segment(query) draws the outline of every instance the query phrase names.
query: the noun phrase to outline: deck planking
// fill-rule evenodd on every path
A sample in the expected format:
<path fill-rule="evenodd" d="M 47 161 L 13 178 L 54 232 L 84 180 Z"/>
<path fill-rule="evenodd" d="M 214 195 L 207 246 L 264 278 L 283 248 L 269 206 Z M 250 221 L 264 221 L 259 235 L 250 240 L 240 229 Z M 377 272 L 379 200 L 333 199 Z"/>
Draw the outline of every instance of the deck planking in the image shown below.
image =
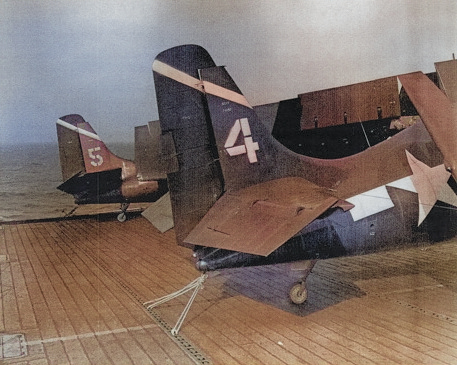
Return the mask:
<path fill-rule="evenodd" d="M 457 240 L 432 245 L 423 244 L 418 247 L 369 255 L 325 260 L 318 262 L 308 280 L 309 298 L 307 304 L 297 307 L 287 300 L 288 288 L 301 277 L 299 272 L 291 271 L 288 264 L 225 270 L 211 274 L 196 299 L 176 341 L 167 331 L 175 324 L 190 295 L 178 298 L 148 312 L 142 303 L 180 289 L 199 276 L 193 265 L 190 250 L 176 245 L 173 230 L 162 234 L 140 216 L 119 224 L 113 217 L 100 216 L 88 218 L 1 224 L 0 231 L 1 334 L 24 334 L 22 356 L 11 357 L 7 344 L 1 344 L 0 361 L 7 364 L 257 364 L 457 364 Z M 198 355 L 189 355 L 185 347 L 189 347 Z"/>

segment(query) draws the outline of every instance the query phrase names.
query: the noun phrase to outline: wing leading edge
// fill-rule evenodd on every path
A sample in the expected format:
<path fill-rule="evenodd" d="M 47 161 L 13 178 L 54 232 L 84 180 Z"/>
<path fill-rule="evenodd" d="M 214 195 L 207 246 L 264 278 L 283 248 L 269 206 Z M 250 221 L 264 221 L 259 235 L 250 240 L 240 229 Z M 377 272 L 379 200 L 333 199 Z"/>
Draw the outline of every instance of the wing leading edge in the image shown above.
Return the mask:
<path fill-rule="evenodd" d="M 445 94 L 433 84 L 426 75 L 420 72 L 417 72 L 398 76 L 401 83 L 416 108 L 428 131 L 443 155 L 445 167 L 451 172 L 455 180 L 457 180 L 457 108 Z"/>
<path fill-rule="evenodd" d="M 265 256 L 267 256 L 332 206 L 337 202 L 338 198 L 330 194 L 328 190 L 320 187 L 302 178 L 288 177 L 269 181 L 245 188 L 235 192 L 227 193 L 222 196 L 184 240 L 188 244 L 218 248 Z"/>

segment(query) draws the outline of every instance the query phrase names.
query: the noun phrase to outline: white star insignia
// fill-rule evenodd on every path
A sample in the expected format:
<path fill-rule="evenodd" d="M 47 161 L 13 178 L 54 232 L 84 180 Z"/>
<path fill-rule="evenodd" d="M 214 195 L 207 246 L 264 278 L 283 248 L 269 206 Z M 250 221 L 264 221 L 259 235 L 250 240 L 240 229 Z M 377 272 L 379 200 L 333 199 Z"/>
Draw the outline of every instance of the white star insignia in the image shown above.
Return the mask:
<path fill-rule="evenodd" d="M 420 161 L 407 151 L 406 152 L 409 164 L 413 173 L 410 177 L 413 184 L 418 195 L 419 205 L 419 216 L 418 225 L 420 225 L 430 212 L 435 204 L 438 200 L 457 207 L 457 196 L 447 183 L 451 174 L 445 168 L 443 164 L 431 168 L 424 163 Z"/>
<path fill-rule="evenodd" d="M 457 207 L 457 196 L 447 183 L 451 174 L 445 169 L 444 165 L 430 167 L 417 159 L 410 153 L 406 151 L 407 158 L 413 174 L 411 175 L 350 198 L 345 200 L 355 205 L 350 211 L 354 221 L 361 219 L 388 209 L 394 206 L 389 196 L 385 187 L 388 186 L 410 191 L 418 194 L 419 210 L 418 226 L 422 223 L 438 200 Z"/>

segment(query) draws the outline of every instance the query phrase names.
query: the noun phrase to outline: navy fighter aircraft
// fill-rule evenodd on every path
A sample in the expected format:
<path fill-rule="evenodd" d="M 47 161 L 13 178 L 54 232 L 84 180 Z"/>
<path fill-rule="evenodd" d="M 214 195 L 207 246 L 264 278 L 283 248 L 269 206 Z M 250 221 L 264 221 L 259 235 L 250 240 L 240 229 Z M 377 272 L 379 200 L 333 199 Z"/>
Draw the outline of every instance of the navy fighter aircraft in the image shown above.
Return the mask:
<path fill-rule="evenodd" d="M 73 114 L 62 117 L 57 120 L 57 130 L 61 168 L 64 182 L 57 188 L 74 196 L 76 204 L 96 204 L 121 203 L 121 212 L 118 216 L 119 221 L 125 221 L 127 208 L 131 202 L 151 202 L 155 201 L 167 192 L 166 176 L 160 170 L 149 164 L 147 174 L 141 173 L 142 159 L 136 163 L 132 161 L 118 157 L 111 152 L 92 128 L 81 116 Z M 156 133 L 158 123 L 151 122 L 148 126 L 138 127 L 136 131 L 136 154 L 141 157 L 146 149 L 153 161 L 160 159 L 160 153 L 153 146 L 159 146 L 158 139 L 160 133 Z"/>
<path fill-rule="evenodd" d="M 342 158 L 326 159 L 296 154 L 274 139 L 228 73 L 225 67 L 217 66 L 205 49 L 195 45 L 183 45 L 161 52 L 152 63 L 162 136 L 170 145 L 168 158 L 176 160 L 167 176 L 178 243 L 193 248 L 197 268 L 204 272 L 218 269 L 299 261 L 313 262 L 318 259 L 375 252 L 414 244 L 425 239 L 440 240 L 457 235 L 457 200 L 455 180 L 457 176 L 457 115 L 455 107 L 448 97 L 423 73 L 417 72 L 394 77 L 394 99 L 401 104 L 400 95 L 412 108 L 398 108 L 397 122 L 407 117 L 416 121 L 410 126 L 376 144 Z M 302 280 L 291 288 L 290 297 L 295 304 L 303 303 L 307 298 L 305 280 L 311 265 Z M 374 104 L 373 111 L 381 118 L 382 110 Z M 317 123 L 318 117 L 310 114 L 309 119 Z M 411 110 L 419 115 L 403 115 Z"/>

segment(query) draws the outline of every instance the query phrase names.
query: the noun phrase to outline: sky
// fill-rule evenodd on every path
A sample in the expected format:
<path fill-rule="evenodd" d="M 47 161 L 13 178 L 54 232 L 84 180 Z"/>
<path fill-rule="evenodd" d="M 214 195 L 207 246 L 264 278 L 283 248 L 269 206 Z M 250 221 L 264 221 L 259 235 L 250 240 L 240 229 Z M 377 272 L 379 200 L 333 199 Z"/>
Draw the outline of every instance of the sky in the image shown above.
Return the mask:
<path fill-rule="evenodd" d="M 434 71 L 434 62 L 449 60 L 457 50 L 457 2 L 453 0 L 229 0 L 128 0 L 0 0 L 0 146 L 25 143 L 57 141 L 55 123 L 59 117 L 69 114 L 81 114 L 107 144 L 134 141 L 134 127 L 158 119 L 152 71 L 152 63 L 156 55 L 165 49 L 183 44 L 198 44 L 206 48 L 218 65 L 224 65 L 251 104 L 259 105 L 296 97 L 300 93 L 340 86 L 419 70 L 425 72 Z"/>

